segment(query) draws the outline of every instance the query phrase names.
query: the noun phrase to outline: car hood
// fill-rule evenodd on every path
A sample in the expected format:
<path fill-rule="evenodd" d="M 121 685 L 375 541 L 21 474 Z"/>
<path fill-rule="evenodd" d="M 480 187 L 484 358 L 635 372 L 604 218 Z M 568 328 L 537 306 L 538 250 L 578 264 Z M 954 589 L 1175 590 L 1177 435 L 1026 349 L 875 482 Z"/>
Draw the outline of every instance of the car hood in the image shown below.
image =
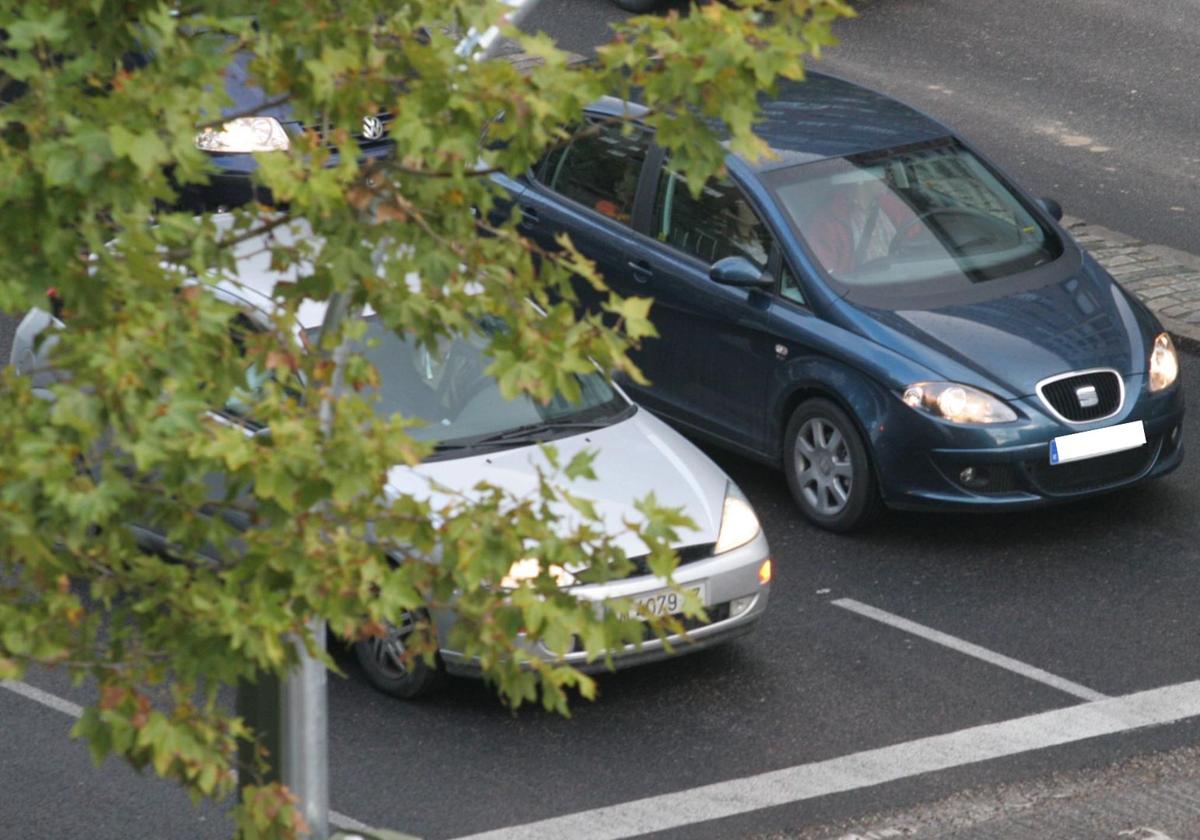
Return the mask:
<path fill-rule="evenodd" d="M 648 412 L 640 410 L 630 418 L 606 428 L 551 441 L 563 464 L 584 448 L 597 453 L 593 467 L 597 480 L 559 478 L 555 483 L 574 494 L 591 501 L 610 535 L 618 535 L 617 542 L 629 557 L 646 553 L 646 545 L 626 528 L 625 522 L 641 523 L 645 518 L 633 505 L 652 492 L 660 505 L 681 508 L 699 530 L 680 531 L 680 546 L 713 543 L 717 539 L 728 478 L 706 455 Z M 392 469 L 389 474 L 389 490 L 398 494 L 410 494 L 437 505 L 449 503 L 455 494 L 473 495 L 475 485 L 483 481 L 521 497 L 537 497 L 539 468 L 549 473 L 550 467 L 538 446 L 522 447 Z M 572 529 L 581 519 L 569 506 L 557 509 L 564 531 Z"/>
<path fill-rule="evenodd" d="M 1038 381 L 1068 371 L 1105 367 L 1130 375 L 1145 369 L 1147 343 L 1145 317 L 1101 268 L 1087 261 L 1068 277 L 1040 287 L 998 297 L 932 309 L 900 310 L 864 310 L 884 333 L 874 338 L 949 380 L 976 385 L 1008 398 L 1035 394 Z"/>

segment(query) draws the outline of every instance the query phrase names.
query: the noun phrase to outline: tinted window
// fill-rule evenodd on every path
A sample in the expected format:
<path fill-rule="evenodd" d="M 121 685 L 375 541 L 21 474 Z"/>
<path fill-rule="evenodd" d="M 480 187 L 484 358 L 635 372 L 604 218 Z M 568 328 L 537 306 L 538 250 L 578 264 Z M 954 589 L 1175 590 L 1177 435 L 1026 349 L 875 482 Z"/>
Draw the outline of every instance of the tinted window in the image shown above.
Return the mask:
<path fill-rule="evenodd" d="M 547 186 L 564 196 L 600 213 L 628 224 L 631 220 L 638 181 L 646 154 L 647 142 L 644 133 L 636 130 L 630 136 L 623 136 L 619 126 L 600 127 L 597 134 L 579 138 L 564 149 L 551 153 L 543 164 L 541 176 Z"/>
<path fill-rule="evenodd" d="M 655 204 L 654 229 L 657 239 L 710 264 L 727 256 L 743 256 L 764 269 L 767 264 L 771 239 L 765 226 L 734 184 L 729 180 L 709 181 L 697 199 L 693 197 L 684 180 L 669 170 L 663 169 Z"/>

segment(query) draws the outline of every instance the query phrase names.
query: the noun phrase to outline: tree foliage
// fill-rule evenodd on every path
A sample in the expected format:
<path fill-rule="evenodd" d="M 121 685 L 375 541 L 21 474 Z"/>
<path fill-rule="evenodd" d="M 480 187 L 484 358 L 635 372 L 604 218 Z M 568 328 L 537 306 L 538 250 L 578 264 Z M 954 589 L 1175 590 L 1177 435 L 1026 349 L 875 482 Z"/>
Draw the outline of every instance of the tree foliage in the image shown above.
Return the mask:
<path fill-rule="evenodd" d="M 523 172 L 551 146 L 567 142 L 585 104 L 605 94 L 639 97 L 651 110 L 644 118 L 696 190 L 727 153 L 766 154 L 752 130 L 756 98 L 780 77 L 801 78 L 804 58 L 830 42 L 830 23 L 851 11 L 841 0 L 762 0 L 627 21 L 589 65 L 574 65 L 545 35 L 513 36 L 541 62 L 530 69 L 455 55 L 452 30 L 485 29 L 502 11 L 495 0 L 285 0 L 252 4 L 223 0 L 0 0 L 0 311 L 43 306 L 48 286 L 64 301 L 66 323 L 54 349 L 54 400 L 43 399 L 6 368 L 0 388 L 0 677 L 19 678 L 33 665 L 58 666 L 98 685 L 97 700 L 77 726 L 98 758 L 112 752 L 181 782 L 197 796 L 228 796 L 236 743 L 254 735 L 219 702 L 219 689 L 263 672 L 285 673 L 296 654 L 284 640 L 319 615 L 344 639 L 363 638 L 400 611 L 446 605 L 458 612 L 456 646 L 475 657 L 509 704 L 536 700 L 565 714 L 569 689 L 593 696 L 592 679 L 528 653 L 532 641 L 562 652 L 578 637 L 593 655 L 642 635 L 639 621 L 603 613 L 557 589 L 549 573 L 511 594 L 495 586 L 514 561 L 532 555 L 547 565 L 584 566 L 592 581 L 622 576 L 632 567 L 574 487 L 592 471 L 586 455 L 561 464 L 550 450 L 536 492 L 520 498 L 486 485 L 435 502 L 387 491 L 388 467 L 416 464 L 429 450 L 408 436 L 405 418 L 378 418 L 359 393 L 376 375 L 362 360 L 345 365 L 348 388 L 335 390 L 332 354 L 344 334 L 317 343 L 300 338 L 295 321 L 301 301 L 347 296 L 354 312 L 370 305 L 390 328 L 429 340 L 474 329 L 485 315 L 508 325 L 492 338 L 493 371 L 506 392 L 546 399 L 573 387 L 569 372 L 599 367 L 640 377 L 627 352 L 654 335 L 648 300 L 617 298 L 567 240 L 554 254 L 541 254 L 508 222 L 492 223 L 499 192 L 490 174 Z M 206 181 L 212 163 L 193 143 L 199 126 L 220 124 L 228 103 L 222 78 L 240 54 L 266 98 L 327 129 L 294 138 L 290 151 L 262 154 L 256 177 L 277 203 L 240 207 L 224 222 L 175 208 L 180 187 Z M 283 276 L 271 330 L 231 332 L 238 310 L 204 289 L 229 272 L 245 243 L 260 243 Z M 647 497 L 629 526 L 651 548 L 653 569 L 669 574 L 685 519 Z M 288 836 L 297 826 L 284 789 L 251 786 L 238 810 L 243 831 Z M 385 161 L 361 163 L 352 134 L 364 114 L 390 111 L 395 154 Z M 208 411 L 246 393 L 248 370 L 274 374 L 247 410 L 270 434 L 249 435 Z M 150 522 L 170 538 L 170 557 L 142 553 L 125 525 Z M 572 277 L 582 277 L 607 296 L 599 310 L 576 315 Z M 253 524 L 243 532 L 216 514 L 240 508 Z M 300 223 L 311 235 L 296 239 L 272 234 Z M 226 483 L 219 499 L 205 479 L 215 474 Z"/>

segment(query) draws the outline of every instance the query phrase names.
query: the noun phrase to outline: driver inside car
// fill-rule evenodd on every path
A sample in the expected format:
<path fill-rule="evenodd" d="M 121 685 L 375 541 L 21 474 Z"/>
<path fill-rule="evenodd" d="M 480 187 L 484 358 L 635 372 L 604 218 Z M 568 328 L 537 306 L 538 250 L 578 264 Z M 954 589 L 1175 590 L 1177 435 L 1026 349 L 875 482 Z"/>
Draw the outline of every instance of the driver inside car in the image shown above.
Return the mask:
<path fill-rule="evenodd" d="M 804 226 L 805 236 L 824 268 L 833 275 L 848 273 L 869 262 L 888 256 L 898 231 L 913 231 L 917 216 L 899 196 L 889 188 L 887 182 L 866 173 L 857 173 L 853 180 L 834 182 L 825 196 L 810 213 Z"/>

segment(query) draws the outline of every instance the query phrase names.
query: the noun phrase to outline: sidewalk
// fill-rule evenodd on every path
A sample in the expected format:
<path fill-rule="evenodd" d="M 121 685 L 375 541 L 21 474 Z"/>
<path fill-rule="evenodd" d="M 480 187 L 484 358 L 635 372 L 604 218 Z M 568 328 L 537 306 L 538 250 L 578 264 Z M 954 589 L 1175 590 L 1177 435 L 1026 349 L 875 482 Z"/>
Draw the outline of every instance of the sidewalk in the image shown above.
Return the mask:
<path fill-rule="evenodd" d="M 901 837 L 916 840 L 1143 840 L 1196 840 L 1200 835 L 1200 750 L 1193 747 L 1135 758 L 1094 771 L 1058 774 L 1039 780 L 1010 785 L 1000 785 L 961 792 L 939 802 L 855 821 L 851 824 L 810 829 L 793 835 L 773 835 L 770 840 L 882 840 Z"/>
<path fill-rule="evenodd" d="M 1082 247 L 1087 249 L 1125 288 L 1134 293 L 1159 317 L 1181 347 L 1195 352 L 1200 350 L 1200 257 L 1158 245 L 1149 245 L 1127 236 L 1069 217 L 1062 221 Z"/>

